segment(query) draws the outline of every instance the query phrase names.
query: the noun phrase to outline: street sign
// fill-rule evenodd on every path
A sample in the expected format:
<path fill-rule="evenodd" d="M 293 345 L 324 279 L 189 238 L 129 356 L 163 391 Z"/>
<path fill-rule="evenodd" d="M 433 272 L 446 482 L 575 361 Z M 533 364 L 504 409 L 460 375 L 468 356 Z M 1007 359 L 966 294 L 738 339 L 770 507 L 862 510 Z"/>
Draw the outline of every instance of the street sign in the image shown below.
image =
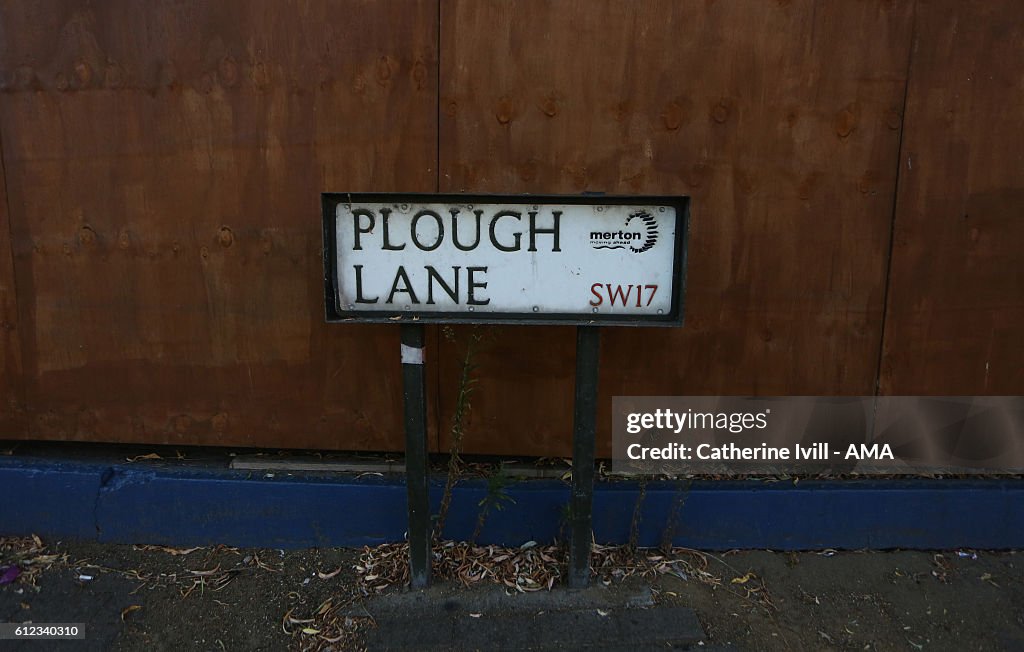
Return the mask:
<path fill-rule="evenodd" d="M 582 325 L 639 324 L 677 326 L 682 324 L 688 201 L 685 197 L 531 196 L 489 196 L 332 193 L 323 195 L 325 290 L 328 321 L 418 321 L 424 323 L 469 321 L 495 323 L 568 323 Z"/>
<path fill-rule="evenodd" d="M 330 322 L 399 322 L 405 420 L 410 582 L 413 588 L 424 588 L 430 580 L 431 538 L 424 357 L 425 323 L 467 322 L 577 325 L 572 487 L 568 518 L 570 541 L 568 584 L 580 589 L 589 583 L 599 355 L 599 325 L 682 325 L 689 199 L 685 197 L 646 197 L 323 193 L 322 197 L 326 318 Z"/>

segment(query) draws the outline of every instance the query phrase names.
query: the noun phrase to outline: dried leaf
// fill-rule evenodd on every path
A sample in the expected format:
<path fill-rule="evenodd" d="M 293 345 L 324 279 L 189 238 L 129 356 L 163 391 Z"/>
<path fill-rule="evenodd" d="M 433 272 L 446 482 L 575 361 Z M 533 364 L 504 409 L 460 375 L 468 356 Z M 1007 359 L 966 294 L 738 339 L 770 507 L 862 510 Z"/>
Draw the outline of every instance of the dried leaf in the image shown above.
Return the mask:
<path fill-rule="evenodd" d="M 121 611 L 121 620 L 125 622 L 127 615 L 135 611 L 142 609 L 142 605 L 131 605 Z"/>
<path fill-rule="evenodd" d="M 155 453 L 149 453 L 149 454 L 134 456 L 135 457 L 126 458 L 126 461 L 130 463 L 135 462 L 142 460 L 156 460 L 163 459 L 159 454 Z"/>
<path fill-rule="evenodd" d="M 338 575 L 342 571 L 342 566 L 339 566 L 337 569 L 329 573 L 324 573 L 320 572 L 316 573 L 321 580 L 327 580 L 332 578 Z"/>
<path fill-rule="evenodd" d="M 50 555 L 41 555 L 27 560 L 23 563 L 31 565 L 47 565 L 52 563 L 61 558 L 61 554 L 52 554 Z"/>
<path fill-rule="evenodd" d="M 157 551 L 164 552 L 173 556 L 182 556 L 187 555 L 195 551 L 202 549 L 201 547 L 183 548 L 174 548 L 166 546 L 154 545 L 143 545 L 133 547 L 137 550 L 148 551 Z"/>

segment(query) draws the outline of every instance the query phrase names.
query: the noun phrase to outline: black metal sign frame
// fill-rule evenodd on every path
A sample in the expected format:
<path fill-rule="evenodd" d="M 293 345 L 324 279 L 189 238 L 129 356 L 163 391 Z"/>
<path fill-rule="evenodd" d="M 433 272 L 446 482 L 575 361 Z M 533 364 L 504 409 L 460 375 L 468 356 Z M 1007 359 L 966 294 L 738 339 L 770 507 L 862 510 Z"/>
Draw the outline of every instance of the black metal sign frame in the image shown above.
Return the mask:
<path fill-rule="evenodd" d="M 689 198 L 684 196 L 512 195 L 408 193 L 322 193 L 324 275 L 326 318 L 328 322 L 383 323 L 415 322 L 427 324 L 471 322 L 475 323 L 536 325 L 543 324 L 577 325 L 658 326 L 676 327 L 683 325 L 686 271 L 686 258 L 689 216 Z M 549 204 L 593 206 L 630 205 L 659 205 L 675 208 L 675 233 L 672 278 L 671 309 L 665 315 L 555 313 L 543 314 L 508 312 L 365 311 L 346 309 L 339 301 L 338 285 L 337 208 L 338 204 L 357 204 L 362 203 L 421 204 L 495 204 L 527 206 Z"/>

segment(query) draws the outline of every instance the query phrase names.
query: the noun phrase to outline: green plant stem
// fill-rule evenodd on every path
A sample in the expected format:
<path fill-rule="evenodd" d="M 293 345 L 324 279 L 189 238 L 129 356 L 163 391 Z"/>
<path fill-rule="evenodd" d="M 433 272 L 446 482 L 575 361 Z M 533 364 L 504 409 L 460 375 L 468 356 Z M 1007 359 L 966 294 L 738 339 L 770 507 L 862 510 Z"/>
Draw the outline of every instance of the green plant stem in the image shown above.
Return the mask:
<path fill-rule="evenodd" d="M 475 326 L 470 336 L 462 363 L 455 409 L 450 430 L 450 446 L 446 482 L 433 535 L 435 542 L 442 536 L 454 489 L 462 471 L 463 463 L 460 455 L 465 431 L 465 421 L 471 406 L 470 399 L 476 379 L 472 376 L 475 369 L 473 362 L 481 337 Z"/>

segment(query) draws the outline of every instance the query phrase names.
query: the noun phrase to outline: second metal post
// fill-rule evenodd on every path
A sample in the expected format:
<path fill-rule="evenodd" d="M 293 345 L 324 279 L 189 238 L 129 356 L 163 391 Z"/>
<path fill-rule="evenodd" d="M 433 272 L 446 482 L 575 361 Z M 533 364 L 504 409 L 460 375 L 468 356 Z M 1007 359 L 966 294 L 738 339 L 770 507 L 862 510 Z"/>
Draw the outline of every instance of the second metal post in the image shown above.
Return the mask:
<path fill-rule="evenodd" d="M 598 380 L 599 352 L 599 326 L 577 326 L 572 479 L 572 492 L 570 502 L 570 520 L 571 534 L 568 584 L 570 588 L 584 588 L 589 584 L 592 535 L 592 519 L 595 449 L 595 438 Z"/>

